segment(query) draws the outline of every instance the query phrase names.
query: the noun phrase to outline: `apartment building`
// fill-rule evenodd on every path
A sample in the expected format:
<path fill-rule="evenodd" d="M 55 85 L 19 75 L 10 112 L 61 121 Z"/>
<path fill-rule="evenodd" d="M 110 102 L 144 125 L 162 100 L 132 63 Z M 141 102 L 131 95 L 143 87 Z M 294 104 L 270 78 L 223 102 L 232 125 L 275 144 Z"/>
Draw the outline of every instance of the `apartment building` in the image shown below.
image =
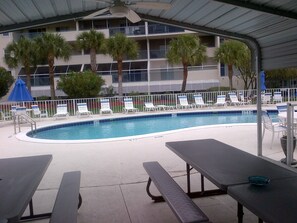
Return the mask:
<path fill-rule="evenodd" d="M 62 60 L 55 60 L 55 82 L 60 76 L 72 71 L 78 72 L 90 69 L 90 57 L 88 51 L 78 50 L 75 46 L 76 37 L 79 33 L 93 29 L 103 33 L 108 38 L 118 32 L 122 32 L 127 36 L 136 40 L 140 47 L 138 58 L 134 60 L 125 60 L 123 64 L 123 90 L 124 94 L 133 92 L 146 93 L 177 92 L 181 90 L 182 76 L 182 65 L 172 65 L 167 62 L 166 55 L 170 40 L 176 36 L 191 32 L 181 28 L 160 24 L 140 21 L 142 22 L 134 24 L 123 18 L 114 18 L 106 16 L 99 19 L 65 22 L 12 33 L 5 33 L 1 35 L 0 48 L 3 49 L 0 56 L 4 57 L 4 49 L 9 42 L 16 40 L 22 36 L 33 38 L 43 32 L 56 32 L 63 36 L 73 47 L 72 57 L 67 62 Z M 207 61 L 196 66 L 190 66 L 186 91 L 201 91 L 206 90 L 211 87 L 217 87 L 228 86 L 228 78 L 224 67 L 217 63 L 213 57 L 215 49 L 220 45 L 220 39 L 218 36 L 199 34 L 202 43 L 207 46 Z M 32 94 L 34 97 L 49 96 L 50 94 L 48 67 L 45 63 L 45 65 L 39 65 L 31 70 L 31 74 Z M 102 76 L 106 83 L 105 87 L 112 86 L 117 92 L 117 63 L 109 56 L 98 53 L 97 56 L 97 73 Z M 21 67 L 11 70 L 13 75 L 25 79 L 24 69 Z M 235 88 L 239 88 L 243 85 L 237 77 L 233 80 Z M 56 90 L 56 96 L 65 96 L 62 91 Z M 2 60 L 0 65 L 8 69 L 6 64 Z"/>

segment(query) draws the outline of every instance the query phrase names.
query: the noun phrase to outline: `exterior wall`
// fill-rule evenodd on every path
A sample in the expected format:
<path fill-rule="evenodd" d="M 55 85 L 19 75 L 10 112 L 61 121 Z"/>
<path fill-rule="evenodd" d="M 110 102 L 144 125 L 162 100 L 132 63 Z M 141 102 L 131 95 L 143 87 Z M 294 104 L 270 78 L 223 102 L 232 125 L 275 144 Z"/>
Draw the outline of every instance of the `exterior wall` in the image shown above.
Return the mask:
<path fill-rule="evenodd" d="M 5 68 L 8 69 L 8 67 L 4 61 L 5 52 L 5 48 L 9 43 L 13 41 L 13 37 L 12 33 L 6 33 L 4 34 L 0 34 L 0 40 L 1 38 L 0 45 L 0 58 L 1 58 L 0 62 L 0 66 Z"/>
<path fill-rule="evenodd" d="M 178 35 L 186 33 L 194 33 L 191 31 L 175 32 L 174 29 L 169 32 L 162 32 L 163 25 L 143 23 L 140 25 L 129 24 L 126 22 L 125 26 L 120 22 L 116 20 L 110 22 L 110 29 L 104 28 L 96 30 L 104 33 L 105 37 L 109 38 L 110 34 L 120 31 L 123 32 L 141 43 L 141 57 L 131 62 L 144 62 L 148 65 L 139 73 L 144 76 L 143 70 L 146 70 L 148 81 L 123 82 L 124 93 L 128 93 L 132 91 L 145 92 L 161 92 L 180 91 L 182 80 L 182 65 L 169 65 L 165 57 L 168 46 L 170 40 Z M 228 76 L 221 77 L 220 72 L 220 65 L 215 62 L 213 58 L 215 50 L 219 45 L 219 37 L 215 37 L 213 46 L 207 47 L 207 56 L 210 58 L 200 66 L 190 68 L 188 78 L 187 91 L 205 90 L 209 87 L 218 86 L 228 86 Z M 0 55 L 3 59 L 5 46 L 14 39 L 17 40 L 21 35 L 31 37 L 45 31 L 50 32 L 57 32 L 62 36 L 70 43 L 74 45 L 77 35 L 88 30 L 86 26 L 82 25 L 83 30 L 79 30 L 80 25 L 75 21 L 58 24 L 36 29 L 36 33 L 26 31 L 11 33 L 7 36 L 0 36 L 0 48 L 4 50 L 0 51 Z M 83 64 L 90 64 L 90 56 L 77 49 L 68 61 L 59 60 L 55 60 L 55 66 Z M 36 86 L 32 85 L 32 92 L 33 96 L 41 96 L 50 95 L 49 86 Z M 104 64 L 113 63 L 112 59 L 109 55 L 97 54 L 97 64 Z M 107 70 L 107 75 L 102 76 L 107 86 L 113 86 L 117 91 L 117 84 Z M 239 88 L 243 85 L 238 78 L 234 78 L 234 87 Z M 11 71 L 16 76 L 19 72 L 20 68 Z M 57 91 L 57 96 L 64 96 L 63 92 Z M 154 51 L 157 56 L 153 58 L 149 58 Z M 0 65 L 7 68 L 5 63 L 1 60 Z M 116 77 L 116 72 L 114 69 L 113 73 Z M 55 76 L 56 83 L 59 78 Z M 151 33 L 153 29 L 157 33 Z"/>

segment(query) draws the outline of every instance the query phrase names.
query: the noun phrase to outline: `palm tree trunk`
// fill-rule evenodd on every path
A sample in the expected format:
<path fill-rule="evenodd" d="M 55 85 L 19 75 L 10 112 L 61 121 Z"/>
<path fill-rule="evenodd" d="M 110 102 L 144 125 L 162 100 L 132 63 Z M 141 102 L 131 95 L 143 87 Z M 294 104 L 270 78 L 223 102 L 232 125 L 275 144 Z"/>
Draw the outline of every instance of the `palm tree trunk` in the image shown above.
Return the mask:
<path fill-rule="evenodd" d="M 50 85 L 51 99 L 54 100 L 55 98 L 55 89 L 54 74 L 54 58 L 53 56 L 49 56 L 48 58 L 49 72 Z"/>
<path fill-rule="evenodd" d="M 122 81 L 123 77 L 122 76 L 122 60 L 119 60 L 117 61 L 118 65 L 118 92 L 119 96 L 123 96 L 123 92 Z"/>
<path fill-rule="evenodd" d="M 188 66 L 187 65 L 183 65 L 183 80 L 182 85 L 181 92 L 184 93 L 186 89 L 187 80 L 188 74 Z"/>
<path fill-rule="evenodd" d="M 27 88 L 31 95 L 31 84 L 30 71 L 30 67 L 26 66 L 28 67 L 25 67 L 26 79 L 26 84 Z"/>
<path fill-rule="evenodd" d="M 233 80 L 232 82 L 233 74 L 233 65 L 232 64 L 228 64 L 228 71 L 229 85 L 231 91 L 233 88 Z"/>
<path fill-rule="evenodd" d="M 96 70 L 97 72 L 96 67 L 96 50 L 93 48 L 91 48 L 90 51 L 90 56 L 91 68 L 92 72 L 96 74 Z"/>

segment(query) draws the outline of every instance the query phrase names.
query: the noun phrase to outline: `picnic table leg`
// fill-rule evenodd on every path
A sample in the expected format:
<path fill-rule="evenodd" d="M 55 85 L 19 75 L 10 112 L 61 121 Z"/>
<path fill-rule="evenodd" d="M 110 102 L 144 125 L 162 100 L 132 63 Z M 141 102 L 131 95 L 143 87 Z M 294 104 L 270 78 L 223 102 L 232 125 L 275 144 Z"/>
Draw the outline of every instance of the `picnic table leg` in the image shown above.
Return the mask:
<path fill-rule="evenodd" d="M 237 213 L 238 219 L 238 223 L 242 223 L 243 221 L 243 214 L 244 216 L 243 208 L 242 203 L 241 205 L 238 201 Z"/>
<path fill-rule="evenodd" d="M 203 194 L 204 190 L 204 177 L 201 173 L 201 191 Z"/>
<path fill-rule="evenodd" d="M 151 178 L 149 178 L 147 184 L 146 189 L 147 193 L 152 199 L 153 200 L 156 202 L 163 202 L 164 200 L 165 199 L 161 196 L 156 196 L 151 193 L 149 189 L 152 181 Z"/>
<path fill-rule="evenodd" d="M 41 219 L 48 218 L 51 216 L 51 213 L 35 214 L 34 213 L 33 202 L 32 198 L 29 203 L 29 215 L 25 216 L 22 216 L 20 220 L 20 222 L 26 221 L 35 220 Z"/>
<path fill-rule="evenodd" d="M 190 173 L 191 169 L 192 169 L 188 163 L 186 163 L 186 167 L 187 177 L 187 191 L 189 195 L 191 192 L 191 188 L 190 177 Z"/>
<path fill-rule="evenodd" d="M 80 192 L 79 194 L 79 198 L 78 209 L 81 207 L 82 202 L 82 198 Z"/>
<path fill-rule="evenodd" d="M 33 216 L 34 215 L 33 206 L 33 202 L 31 198 L 29 205 L 29 208 L 30 216 Z"/>

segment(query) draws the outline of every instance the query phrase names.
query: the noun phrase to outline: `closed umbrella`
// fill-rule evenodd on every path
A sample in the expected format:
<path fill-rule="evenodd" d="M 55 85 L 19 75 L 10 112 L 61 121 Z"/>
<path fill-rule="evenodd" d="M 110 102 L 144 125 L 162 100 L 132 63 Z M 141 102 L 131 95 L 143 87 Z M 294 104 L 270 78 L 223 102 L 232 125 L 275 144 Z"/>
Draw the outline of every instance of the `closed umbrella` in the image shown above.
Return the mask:
<path fill-rule="evenodd" d="M 8 98 L 8 101 L 22 102 L 27 101 L 32 101 L 34 100 L 27 88 L 25 82 L 19 78 L 16 82 L 14 87 L 11 93 Z"/>
<path fill-rule="evenodd" d="M 263 71 L 260 72 L 261 87 L 261 91 L 265 91 L 266 90 L 265 81 L 265 72 Z"/>

